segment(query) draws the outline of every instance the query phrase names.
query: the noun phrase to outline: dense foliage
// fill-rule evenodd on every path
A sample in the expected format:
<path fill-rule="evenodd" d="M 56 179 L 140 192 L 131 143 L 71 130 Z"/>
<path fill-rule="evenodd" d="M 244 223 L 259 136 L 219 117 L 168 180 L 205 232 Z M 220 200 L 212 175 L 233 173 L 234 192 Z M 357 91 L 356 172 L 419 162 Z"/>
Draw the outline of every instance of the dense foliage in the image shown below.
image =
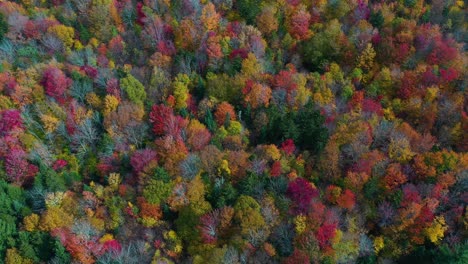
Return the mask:
<path fill-rule="evenodd" d="M 9 264 L 34 263 L 319 263 L 468 263 L 468 132 L 468 75 L 466 1 L 418 0 L 310 0 L 171 0 L 21 0 L 0 2 L 0 262 Z"/>

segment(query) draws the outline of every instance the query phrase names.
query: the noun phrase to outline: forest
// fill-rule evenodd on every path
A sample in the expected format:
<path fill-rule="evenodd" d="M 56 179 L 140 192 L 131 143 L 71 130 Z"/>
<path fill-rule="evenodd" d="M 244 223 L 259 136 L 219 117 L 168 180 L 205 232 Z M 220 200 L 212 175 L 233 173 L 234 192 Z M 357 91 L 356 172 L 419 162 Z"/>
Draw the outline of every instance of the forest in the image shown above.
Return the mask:
<path fill-rule="evenodd" d="M 23 0 L 1 0 L 0 5 L 0 264 L 177 264 L 315 264 L 468 263 L 468 1 L 455 0 Z"/>

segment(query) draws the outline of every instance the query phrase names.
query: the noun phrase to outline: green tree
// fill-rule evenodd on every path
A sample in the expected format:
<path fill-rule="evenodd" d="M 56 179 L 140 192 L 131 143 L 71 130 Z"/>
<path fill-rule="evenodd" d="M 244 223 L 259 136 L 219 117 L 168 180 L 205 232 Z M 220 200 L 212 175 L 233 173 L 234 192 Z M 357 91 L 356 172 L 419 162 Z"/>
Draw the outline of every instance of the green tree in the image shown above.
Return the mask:
<path fill-rule="evenodd" d="M 143 103 L 146 98 L 146 92 L 144 87 L 143 84 L 130 74 L 129 73 L 126 77 L 121 79 L 120 82 L 121 87 L 126 93 L 130 101 L 134 103 L 139 105 L 143 105 Z"/>

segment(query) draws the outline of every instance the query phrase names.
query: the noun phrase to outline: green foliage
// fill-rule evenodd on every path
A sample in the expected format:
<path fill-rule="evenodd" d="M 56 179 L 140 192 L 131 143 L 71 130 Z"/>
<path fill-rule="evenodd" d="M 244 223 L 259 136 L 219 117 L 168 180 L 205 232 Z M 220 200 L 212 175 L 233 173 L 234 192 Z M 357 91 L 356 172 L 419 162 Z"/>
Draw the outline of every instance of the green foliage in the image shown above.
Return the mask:
<path fill-rule="evenodd" d="M 143 190 L 143 195 L 148 202 L 154 204 L 160 204 L 166 201 L 167 197 L 168 198 L 172 191 L 173 185 L 172 183 L 167 183 L 161 180 L 150 179 L 146 186 Z"/>
<path fill-rule="evenodd" d="M 384 23 L 384 17 L 381 10 L 376 11 L 378 12 L 371 12 L 369 21 L 372 25 L 373 26 L 379 29 L 382 28 L 382 27 Z"/>
<path fill-rule="evenodd" d="M 257 1 L 251 0 L 237 0 L 239 1 L 235 1 L 235 6 L 237 9 L 241 17 L 242 17 L 246 20 L 247 24 L 254 24 L 257 16 L 260 12 L 261 10 L 261 6 Z"/>
<path fill-rule="evenodd" d="M 305 65 L 309 69 L 312 71 L 322 71 L 324 66 L 325 65 L 333 61 L 339 62 L 343 48 L 340 44 L 340 38 L 343 33 L 340 27 L 340 23 L 336 20 L 331 20 L 328 24 L 324 25 L 321 31 L 317 32 L 314 36 L 300 45 L 300 49 Z"/>
<path fill-rule="evenodd" d="M 315 110 L 313 104 L 310 102 L 297 112 L 289 112 L 285 113 L 274 106 L 268 109 L 269 122 L 265 129 L 265 136 L 259 140 L 278 144 L 287 139 L 292 139 L 298 146 L 311 151 L 316 154 L 320 153 L 325 146 L 328 140 L 328 134 L 327 130 L 323 125 L 325 120 L 319 111 Z"/>
<path fill-rule="evenodd" d="M 126 77 L 121 79 L 120 82 L 121 87 L 123 91 L 125 91 L 130 101 L 134 102 L 134 103 L 142 106 L 146 98 L 146 92 L 144 87 L 143 84 L 130 74 L 129 73 Z"/>
<path fill-rule="evenodd" d="M 3 40 L 5 35 L 8 31 L 8 24 L 3 13 L 0 13 L 0 44 Z"/>

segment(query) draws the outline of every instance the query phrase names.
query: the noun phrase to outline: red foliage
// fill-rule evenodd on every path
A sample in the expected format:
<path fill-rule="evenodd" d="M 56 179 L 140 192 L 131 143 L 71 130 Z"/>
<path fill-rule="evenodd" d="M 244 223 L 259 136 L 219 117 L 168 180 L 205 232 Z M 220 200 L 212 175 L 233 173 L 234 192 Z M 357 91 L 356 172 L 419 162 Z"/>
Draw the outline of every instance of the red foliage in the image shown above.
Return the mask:
<path fill-rule="evenodd" d="M 377 102 L 374 100 L 366 98 L 366 99 L 363 100 L 362 105 L 362 109 L 364 112 L 368 112 L 375 113 L 380 116 L 384 115 L 383 114 L 383 110 L 381 105 L 380 102 Z"/>
<path fill-rule="evenodd" d="M 226 118 L 228 114 L 230 119 L 231 120 L 236 120 L 236 115 L 234 109 L 234 107 L 230 104 L 226 102 L 223 102 L 218 105 L 214 115 L 216 121 L 219 126 L 223 125 L 226 121 Z"/>
<path fill-rule="evenodd" d="M 122 249 L 121 245 L 117 240 L 113 239 L 113 240 L 106 241 L 103 245 L 103 252 L 111 252 L 115 254 L 119 254 L 120 253 Z"/>
<path fill-rule="evenodd" d="M 282 150 L 288 155 L 292 155 L 294 153 L 295 149 L 296 148 L 293 140 L 291 139 L 286 139 L 281 145 L 281 150 Z"/>
<path fill-rule="evenodd" d="M 311 16 L 307 11 L 303 10 L 298 10 L 298 12 L 292 15 L 289 22 L 288 29 L 288 30 L 292 37 L 293 37 L 298 40 L 302 40 L 306 39 L 310 37 L 309 25 L 311 17 Z"/>
<path fill-rule="evenodd" d="M 337 202 L 338 206 L 339 206 L 346 209 L 351 210 L 354 208 L 356 201 L 355 194 L 351 191 L 347 189 L 346 189 L 338 199 Z"/>
<path fill-rule="evenodd" d="M 238 36 L 242 31 L 242 24 L 238 21 L 231 21 L 233 22 L 229 22 L 226 29 L 226 33 L 227 33 L 229 37 L 234 38 Z"/>
<path fill-rule="evenodd" d="M 113 153 L 113 155 L 109 156 L 102 157 L 96 167 L 97 167 L 98 171 L 99 171 L 100 175 L 105 176 L 113 172 L 118 172 L 121 164 L 120 163 L 120 158 L 119 158 L 117 153 Z"/>
<path fill-rule="evenodd" d="M 447 70 L 443 69 L 440 70 L 440 74 L 442 78 L 445 82 L 450 82 L 454 80 L 458 79 L 459 75 L 459 72 L 456 70 L 452 68 L 448 68 Z"/>
<path fill-rule="evenodd" d="M 286 194 L 293 202 L 292 210 L 297 214 L 306 214 L 309 212 L 312 201 L 312 199 L 317 197 L 319 194 L 318 190 L 310 183 L 305 179 L 299 177 L 289 183 Z"/>
<path fill-rule="evenodd" d="M 415 203 L 419 203 L 421 202 L 421 198 L 419 193 L 415 186 L 412 184 L 408 184 L 404 186 L 403 187 L 403 198 L 401 202 L 401 206 L 404 207 L 405 207 L 414 202 Z"/>
<path fill-rule="evenodd" d="M 215 244 L 217 240 L 218 232 L 218 225 L 220 224 L 219 211 L 220 210 L 215 210 L 215 211 L 205 214 L 200 217 L 200 225 L 196 228 L 200 231 L 203 242 L 207 244 Z"/>
<path fill-rule="evenodd" d="M 170 107 L 160 104 L 162 105 L 153 105 L 152 110 L 149 115 L 150 121 L 153 125 L 153 132 L 157 135 L 161 136 L 164 135 L 167 130 L 166 127 L 166 121 L 172 118 L 173 116 L 173 111 Z"/>
<path fill-rule="evenodd" d="M 282 172 L 281 163 L 279 161 L 275 161 L 272 165 L 271 167 L 270 174 L 271 176 L 276 177 L 280 176 Z"/>
<path fill-rule="evenodd" d="M 275 75 L 272 83 L 273 87 L 279 89 L 283 89 L 289 92 L 297 89 L 297 84 L 294 82 L 293 77 L 294 72 L 295 74 L 295 69 L 291 68 L 293 69 L 286 70 L 282 70 L 276 75 Z"/>
<path fill-rule="evenodd" d="M 53 165 L 52 168 L 57 171 L 58 170 L 59 170 L 65 167 L 66 165 L 67 167 L 68 162 L 62 159 L 58 159 L 60 160 L 56 160 Z"/>
<path fill-rule="evenodd" d="M 102 254 L 103 246 L 98 243 L 95 239 L 87 240 L 72 233 L 66 228 L 60 228 L 52 231 L 52 235 L 58 238 L 63 245 L 73 258 L 79 261 L 79 263 L 88 264 L 95 263 L 94 255 L 95 256 Z"/>
<path fill-rule="evenodd" d="M 146 20 L 146 15 L 143 11 L 143 3 L 139 2 L 138 2 L 136 6 L 137 16 L 136 21 L 140 26 L 144 26 L 145 18 Z"/>
<path fill-rule="evenodd" d="M 97 69 L 91 66 L 87 65 L 83 66 L 81 66 L 80 69 L 85 72 L 87 76 L 93 79 L 97 77 L 98 72 Z"/>
<path fill-rule="evenodd" d="M 209 58 L 218 59 L 222 57 L 223 55 L 221 48 L 221 46 L 219 43 L 220 37 L 218 36 L 213 32 L 209 32 L 208 35 L 208 37 L 206 43 L 206 51 Z"/>
<path fill-rule="evenodd" d="M 310 260 L 308 255 L 304 252 L 300 250 L 296 249 L 295 249 L 292 255 L 286 258 L 282 263 L 285 264 L 293 264 L 306 263 L 310 263 Z"/>
<path fill-rule="evenodd" d="M 13 147 L 7 154 L 5 160 L 5 168 L 9 181 L 10 181 L 16 184 L 21 185 L 31 180 L 35 175 L 39 171 L 36 165 L 30 164 L 27 160 L 27 153 L 22 149 L 18 147 Z"/>
<path fill-rule="evenodd" d="M 124 50 L 124 42 L 121 36 L 119 35 L 117 36 L 116 36 L 110 40 L 108 45 L 110 53 L 115 57 L 119 56 Z"/>
<path fill-rule="evenodd" d="M 121 97 L 119 84 L 119 80 L 115 78 L 111 78 L 113 79 L 108 80 L 106 86 L 106 92 L 109 94 L 114 96 L 120 100 Z"/>
<path fill-rule="evenodd" d="M 157 154 L 154 150 L 148 149 L 144 149 L 142 150 L 138 150 L 134 152 L 131 158 L 130 163 L 133 169 L 133 170 L 137 175 L 143 172 L 148 172 L 146 171 L 149 167 L 153 167 L 157 165 Z"/>
<path fill-rule="evenodd" d="M 457 49 L 455 48 L 453 43 L 454 43 L 453 39 L 448 39 L 444 40 L 439 37 L 435 39 L 435 42 L 434 47 L 432 51 L 428 56 L 427 58 L 427 62 L 432 65 L 441 65 L 449 62 L 454 60 L 457 56 Z"/>
<path fill-rule="evenodd" d="M 36 39 L 40 37 L 40 32 L 39 32 L 37 27 L 34 21 L 29 20 L 25 25 L 24 29 L 23 30 L 24 35 L 28 38 L 31 38 Z"/>
<path fill-rule="evenodd" d="M 41 82 L 45 89 L 45 94 L 53 98 L 58 102 L 62 104 L 66 101 L 66 94 L 67 90 L 72 83 L 71 79 L 68 78 L 60 69 L 50 66 L 44 72 L 42 82 Z"/>
<path fill-rule="evenodd" d="M 1 135 L 5 135 L 9 133 L 14 130 L 21 129 L 19 130 L 23 129 L 23 125 L 20 111 L 15 109 L 11 109 L 9 110 L 5 110 L 0 112 L 0 133 Z"/>
<path fill-rule="evenodd" d="M 421 81 L 426 87 L 430 87 L 432 85 L 436 85 L 439 80 L 439 78 L 435 75 L 434 70 L 432 67 L 427 67 L 425 72 L 421 74 Z"/>
<path fill-rule="evenodd" d="M 403 99 L 407 99 L 414 95 L 416 88 L 417 83 L 416 81 L 416 77 L 414 73 L 408 71 L 404 73 L 404 75 L 401 80 L 401 85 L 399 90 L 398 91 L 398 96 Z"/>
<path fill-rule="evenodd" d="M 351 170 L 356 173 L 366 173 L 367 175 L 371 175 L 373 164 L 374 166 L 375 161 L 370 160 L 366 158 L 367 159 L 361 159 L 356 163 L 352 166 Z"/>
<path fill-rule="evenodd" d="M 398 63 L 400 64 L 404 62 L 404 61 L 408 56 L 411 49 L 411 46 L 407 43 L 403 43 L 399 45 L 398 49 L 395 50 L 394 60 Z"/>
<path fill-rule="evenodd" d="M 241 49 L 236 49 L 232 50 L 229 56 L 229 60 L 230 58 L 231 60 L 239 57 L 242 59 L 246 59 L 248 55 L 248 54 L 247 50 L 240 48 Z"/>
<path fill-rule="evenodd" d="M 330 240 L 336 235 L 336 231 L 337 227 L 335 224 L 323 224 L 317 231 L 315 235 L 321 249 L 327 250 L 331 249 L 331 242 Z"/>
<path fill-rule="evenodd" d="M 173 56 L 176 52 L 176 50 L 174 44 L 170 41 L 159 41 L 157 45 L 157 50 L 162 54 L 168 56 Z"/>

